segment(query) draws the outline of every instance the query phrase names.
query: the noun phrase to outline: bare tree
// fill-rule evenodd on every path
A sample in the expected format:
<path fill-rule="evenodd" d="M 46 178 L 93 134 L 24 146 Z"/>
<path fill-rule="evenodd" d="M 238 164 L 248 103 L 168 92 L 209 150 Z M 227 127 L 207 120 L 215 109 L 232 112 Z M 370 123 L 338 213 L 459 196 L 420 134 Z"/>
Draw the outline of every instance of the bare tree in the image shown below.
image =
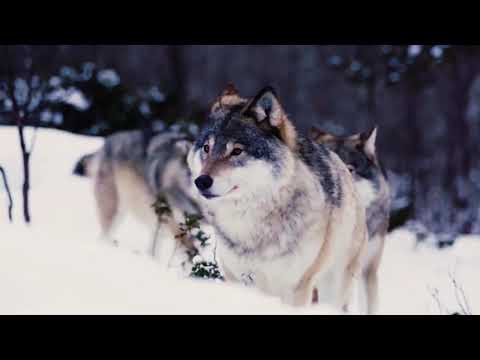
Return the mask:
<path fill-rule="evenodd" d="M 12 106 L 11 114 L 15 123 L 17 126 L 22 156 L 22 160 L 24 180 L 22 188 L 23 202 L 23 209 L 24 219 L 26 223 L 30 223 L 31 219 L 29 198 L 30 182 L 30 158 L 34 147 L 36 136 L 36 126 L 34 129 L 34 133 L 30 143 L 30 147 L 27 147 L 24 129 L 26 124 L 32 123 L 32 118 L 35 114 L 31 106 L 34 94 L 33 61 L 31 56 L 26 56 L 24 60 L 27 71 L 27 75 L 25 81 L 27 85 L 26 87 L 27 91 L 26 98 L 20 102 L 16 92 L 19 79 L 15 77 L 10 46 L 5 46 L 5 58 L 7 61 L 7 73 L 6 90 Z"/>

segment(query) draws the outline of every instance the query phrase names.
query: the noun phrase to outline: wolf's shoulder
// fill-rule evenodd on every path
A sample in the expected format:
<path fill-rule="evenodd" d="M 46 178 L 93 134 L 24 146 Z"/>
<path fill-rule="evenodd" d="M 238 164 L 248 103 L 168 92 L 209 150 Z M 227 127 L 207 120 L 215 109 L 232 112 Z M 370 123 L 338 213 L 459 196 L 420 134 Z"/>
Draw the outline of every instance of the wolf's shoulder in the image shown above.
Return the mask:
<path fill-rule="evenodd" d="M 299 159 L 305 163 L 305 164 L 318 180 L 329 202 L 336 206 L 340 206 L 342 197 L 342 192 L 341 183 L 338 173 L 331 155 L 331 151 L 325 146 L 323 144 L 319 144 L 305 137 L 299 137 L 298 140 L 297 155 Z"/>
<path fill-rule="evenodd" d="M 308 138 L 300 137 L 298 139 L 297 155 L 308 167 L 312 171 L 317 174 L 321 174 L 327 172 L 332 166 L 332 162 L 331 153 L 325 145 L 316 143 Z"/>

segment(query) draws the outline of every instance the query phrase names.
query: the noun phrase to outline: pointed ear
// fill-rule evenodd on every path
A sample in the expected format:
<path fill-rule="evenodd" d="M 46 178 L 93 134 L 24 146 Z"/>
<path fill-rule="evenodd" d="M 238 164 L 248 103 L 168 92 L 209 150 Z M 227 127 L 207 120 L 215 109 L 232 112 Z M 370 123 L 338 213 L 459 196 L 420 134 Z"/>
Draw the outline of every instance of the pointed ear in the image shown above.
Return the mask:
<path fill-rule="evenodd" d="M 309 137 L 314 141 L 318 143 L 322 143 L 324 144 L 330 142 L 332 142 L 336 140 L 335 136 L 331 134 L 321 130 L 315 127 L 312 127 L 309 132 Z"/>
<path fill-rule="evenodd" d="M 190 141 L 186 139 L 184 139 L 176 141 L 175 145 L 174 145 L 177 150 L 183 155 L 187 155 L 193 145 L 194 144 Z"/>
<path fill-rule="evenodd" d="M 283 140 L 288 147 L 293 150 L 295 149 L 297 142 L 297 133 L 293 125 L 288 118 L 279 101 L 275 91 L 272 87 L 266 87 L 259 92 L 246 106 L 245 113 L 254 117 L 257 123 L 261 124 L 267 122 L 269 126 L 279 131 L 280 139 Z"/>
<path fill-rule="evenodd" d="M 229 82 L 226 87 L 223 92 L 222 91 L 221 97 L 226 96 L 230 96 L 237 95 L 238 97 L 239 93 L 238 90 L 232 82 Z"/>
<path fill-rule="evenodd" d="M 362 139 L 364 150 L 367 156 L 371 157 L 372 159 L 376 157 L 376 143 L 377 131 L 378 127 L 375 127 L 370 131 L 361 135 L 361 139 Z"/>
<path fill-rule="evenodd" d="M 238 91 L 233 83 L 229 83 L 219 96 L 217 98 L 212 106 L 210 112 L 215 112 L 224 107 L 228 107 L 239 104 L 246 101 L 241 98 Z"/>

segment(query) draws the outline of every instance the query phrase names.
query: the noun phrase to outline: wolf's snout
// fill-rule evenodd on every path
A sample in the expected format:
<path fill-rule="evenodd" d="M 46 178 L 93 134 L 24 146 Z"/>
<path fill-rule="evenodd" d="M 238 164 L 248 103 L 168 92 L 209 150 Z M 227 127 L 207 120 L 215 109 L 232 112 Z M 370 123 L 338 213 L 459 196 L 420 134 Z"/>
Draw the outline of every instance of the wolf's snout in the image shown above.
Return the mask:
<path fill-rule="evenodd" d="M 204 191 L 209 189 L 212 185 L 213 183 L 213 179 L 208 175 L 200 175 L 195 181 L 194 180 L 195 184 L 200 191 Z"/>

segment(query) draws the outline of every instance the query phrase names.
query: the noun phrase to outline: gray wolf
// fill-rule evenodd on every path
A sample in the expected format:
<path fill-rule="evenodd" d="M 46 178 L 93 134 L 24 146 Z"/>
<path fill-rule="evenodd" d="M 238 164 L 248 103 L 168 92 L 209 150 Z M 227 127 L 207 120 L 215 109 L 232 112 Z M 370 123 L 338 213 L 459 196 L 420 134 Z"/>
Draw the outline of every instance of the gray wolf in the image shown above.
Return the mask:
<path fill-rule="evenodd" d="M 274 90 L 268 86 L 250 99 L 242 98 L 231 84 L 213 104 L 201 133 L 188 155 L 188 164 L 194 180 L 198 200 L 204 210 L 205 217 L 216 231 L 216 259 L 227 281 L 248 283 L 268 294 L 279 297 L 287 304 L 303 306 L 312 304 L 313 290 L 317 288 L 321 300 L 348 311 L 352 287 L 360 268 L 359 260 L 366 249 L 367 237 L 365 210 L 356 192 L 352 177 L 346 166 L 335 153 L 299 134 L 283 109 Z"/>
<path fill-rule="evenodd" d="M 102 233 L 101 238 L 111 242 L 115 242 L 111 235 L 112 231 L 126 213 L 130 213 L 151 229 L 152 237 L 151 252 L 166 269 L 178 245 L 187 247 L 191 246 L 179 227 L 185 220 L 184 213 L 195 214 L 199 212 L 198 207 L 189 192 L 191 188 L 191 178 L 186 161 L 187 152 L 193 144 L 187 135 L 177 132 L 167 131 L 146 139 L 141 131 L 125 131 L 106 137 L 104 144 L 97 152 L 81 157 L 74 169 L 74 174 L 91 178 L 96 202 L 98 217 Z M 166 203 L 171 211 L 163 216 L 158 217 L 152 206 L 159 196 L 163 196 Z M 159 231 L 166 232 L 166 236 L 158 236 Z"/>
<path fill-rule="evenodd" d="M 378 301 L 378 270 L 382 257 L 386 235 L 388 230 L 390 211 L 390 190 L 386 173 L 380 161 L 376 148 L 376 141 L 378 129 L 376 127 L 370 131 L 349 136 L 341 137 L 314 128 L 310 129 L 310 137 L 315 141 L 326 146 L 337 154 L 345 163 L 353 176 L 357 190 L 366 209 L 367 221 L 367 226 L 369 234 L 369 239 L 367 255 L 363 261 L 362 270 L 362 276 L 364 295 L 364 299 L 367 303 L 368 313 L 372 314 L 377 311 Z"/>

